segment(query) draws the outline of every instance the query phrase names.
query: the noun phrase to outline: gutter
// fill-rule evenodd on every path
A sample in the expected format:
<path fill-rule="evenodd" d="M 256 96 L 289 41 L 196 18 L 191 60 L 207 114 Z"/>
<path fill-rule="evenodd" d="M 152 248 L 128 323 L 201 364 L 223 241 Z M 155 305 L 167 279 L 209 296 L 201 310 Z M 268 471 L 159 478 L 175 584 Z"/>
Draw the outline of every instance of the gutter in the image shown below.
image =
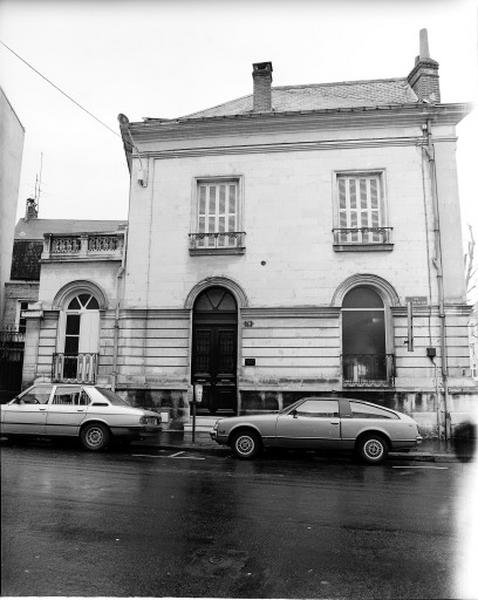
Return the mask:
<path fill-rule="evenodd" d="M 449 437 L 449 424 L 448 401 L 449 392 L 448 385 L 448 365 L 447 356 L 448 350 L 446 336 L 446 321 L 444 291 L 443 274 L 443 258 L 440 220 L 435 155 L 435 149 L 432 141 L 431 124 L 430 119 L 427 119 L 426 123 L 423 127 L 426 143 L 424 148 L 429 164 L 433 215 L 434 223 L 433 229 L 435 241 L 435 257 L 431 260 L 436 271 L 438 295 L 438 302 L 440 325 L 441 370 L 441 374 L 443 389 L 444 412 L 445 416 L 444 429 L 444 436 L 447 441 Z"/>
<path fill-rule="evenodd" d="M 116 392 L 116 387 L 118 372 L 118 357 L 119 335 L 119 327 L 120 307 L 121 303 L 120 298 L 120 286 L 124 275 L 125 269 L 126 252 L 127 244 L 128 229 L 126 226 L 124 236 L 123 249 L 121 263 L 116 275 L 116 302 L 114 323 L 113 336 L 113 361 L 111 379 L 112 392 Z"/>

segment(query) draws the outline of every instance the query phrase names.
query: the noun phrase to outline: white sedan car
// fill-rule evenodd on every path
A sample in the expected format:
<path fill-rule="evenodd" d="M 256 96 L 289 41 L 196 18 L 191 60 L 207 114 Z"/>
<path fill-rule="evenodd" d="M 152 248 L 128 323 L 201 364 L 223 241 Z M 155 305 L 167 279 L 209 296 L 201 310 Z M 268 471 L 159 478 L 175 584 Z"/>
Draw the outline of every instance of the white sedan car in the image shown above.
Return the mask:
<path fill-rule="evenodd" d="M 128 441 L 154 435 L 160 431 L 161 418 L 158 413 L 133 407 L 110 389 L 86 385 L 68 384 L 38 383 L 27 389 L 7 404 L 1 405 L 0 430 L 2 436 L 11 437 L 21 436 L 78 437 L 85 449 L 95 451 L 105 449 L 113 439 Z"/>

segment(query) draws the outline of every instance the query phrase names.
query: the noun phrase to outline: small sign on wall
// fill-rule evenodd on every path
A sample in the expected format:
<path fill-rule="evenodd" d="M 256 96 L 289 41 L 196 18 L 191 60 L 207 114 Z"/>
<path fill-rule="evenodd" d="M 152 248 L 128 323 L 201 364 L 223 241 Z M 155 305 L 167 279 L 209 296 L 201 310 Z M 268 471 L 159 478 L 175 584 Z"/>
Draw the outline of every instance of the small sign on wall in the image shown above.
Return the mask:
<path fill-rule="evenodd" d="M 411 304 L 415 306 L 424 306 L 428 305 L 428 298 L 425 296 L 412 296 L 408 297 L 404 297 L 407 304 Z"/>
<path fill-rule="evenodd" d="M 203 385 L 201 384 L 194 384 L 194 396 L 195 400 L 198 404 L 202 402 L 203 392 Z"/>
<path fill-rule="evenodd" d="M 254 358 L 245 358 L 244 361 L 244 365 L 247 366 L 255 366 L 256 364 L 256 359 Z"/>

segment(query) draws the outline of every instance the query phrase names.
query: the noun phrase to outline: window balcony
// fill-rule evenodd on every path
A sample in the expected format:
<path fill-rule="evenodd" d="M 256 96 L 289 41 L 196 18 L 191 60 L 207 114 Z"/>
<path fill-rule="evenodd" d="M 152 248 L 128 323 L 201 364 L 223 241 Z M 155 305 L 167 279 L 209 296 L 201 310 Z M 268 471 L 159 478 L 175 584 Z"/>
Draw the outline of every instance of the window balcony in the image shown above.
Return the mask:
<path fill-rule="evenodd" d="M 345 354 L 341 356 L 342 362 L 343 386 L 350 388 L 389 388 L 394 386 L 395 382 L 395 354 Z"/>
<path fill-rule="evenodd" d="M 359 228 L 336 228 L 332 230 L 333 234 L 333 247 L 335 252 L 366 251 L 390 251 L 393 249 L 392 236 L 393 227 L 361 227 Z"/>
<path fill-rule="evenodd" d="M 52 381 L 64 383 L 73 383 L 94 384 L 96 381 L 98 362 L 98 353 L 81 353 L 74 355 L 70 355 L 62 353 L 53 353 L 52 372 Z"/>
<path fill-rule="evenodd" d="M 190 255 L 206 255 L 229 254 L 245 254 L 245 232 L 224 232 L 222 233 L 217 232 L 213 233 L 189 233 L 189 251 Z"/>
<path fill-rule="evenodd" d="M 110 233 L 92 233 L 70 234 L 45 234 L 43 252 L 41 257 L 43 261 L 55 261 L 121 260 L 124 247 L 124 231 Z"/>

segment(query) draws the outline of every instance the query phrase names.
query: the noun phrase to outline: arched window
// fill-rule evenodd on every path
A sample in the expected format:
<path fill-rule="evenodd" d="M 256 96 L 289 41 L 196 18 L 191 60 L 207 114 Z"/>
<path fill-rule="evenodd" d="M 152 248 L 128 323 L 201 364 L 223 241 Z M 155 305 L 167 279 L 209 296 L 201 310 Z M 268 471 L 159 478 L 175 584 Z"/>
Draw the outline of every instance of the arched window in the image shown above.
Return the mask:
<path fill-rule="evenodd" d="M 60 316 L 57 343 L 57 356 L 55 366 L 56 379 L 88 382 L 95 381 L 96 367 L 99 339 L 99 333 L 100 317 L 98 300 L 94 295 L 88 292 L 83 292 L 72 296 L 70 295 L 65 304 L 65 308 L 60 312 Z"/>
<path fill-rule="evenodd" d="M 342 340 L 343 372 L 344 384 L 363 385 L 375 385 L 380 382 L 388 383 L 391 373 L 390 359 L 386 352 L 385 306 L 381 296 L 370 286 L 357 286 L 348 292 L 343 299 L 342 308 Z"/>

